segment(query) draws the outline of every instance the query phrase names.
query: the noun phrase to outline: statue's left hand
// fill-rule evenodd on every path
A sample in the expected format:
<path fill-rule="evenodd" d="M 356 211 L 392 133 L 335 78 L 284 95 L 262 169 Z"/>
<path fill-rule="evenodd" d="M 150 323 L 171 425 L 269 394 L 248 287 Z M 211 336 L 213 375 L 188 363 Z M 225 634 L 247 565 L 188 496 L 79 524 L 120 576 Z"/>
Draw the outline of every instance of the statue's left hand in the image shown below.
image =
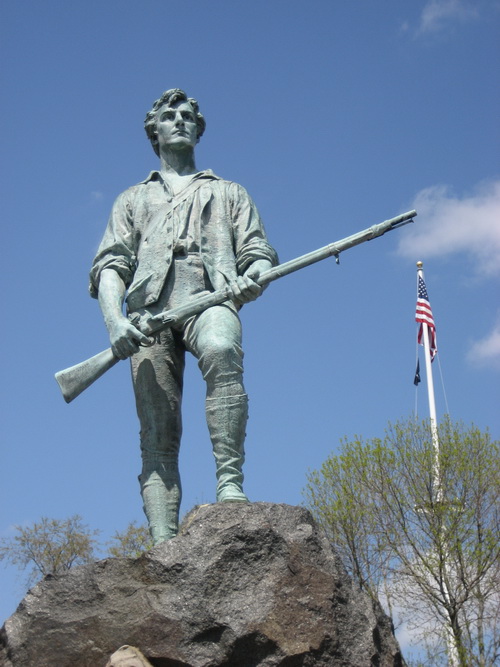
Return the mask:
<path fill-rule="evenodd" d="M 230 286 L 233 293 L 233 301 L 241 305 L 254 300 L 259 297 L 264 289 L 256 282 L 261 274 L 272 267 L 271 261 L 263 259 L 252 263 L 242 276 L 238 276 L 236 280 L 231 282 Z"/>

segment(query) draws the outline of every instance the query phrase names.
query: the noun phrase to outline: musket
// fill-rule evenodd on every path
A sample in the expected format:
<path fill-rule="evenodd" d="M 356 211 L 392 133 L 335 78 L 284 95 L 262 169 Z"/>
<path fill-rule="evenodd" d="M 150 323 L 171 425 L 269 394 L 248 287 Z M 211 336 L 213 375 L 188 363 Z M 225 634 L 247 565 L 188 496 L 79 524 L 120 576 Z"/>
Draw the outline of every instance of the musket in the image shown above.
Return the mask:
<path fill-rule="evenodd" d="M 375 225 L 343 239 L 274 267 L 262 273 L 256 281 L 262 287 L 282 277 L 332 256 L 339 262 L 340 253 L 360 244 L 381 236 L 387 232 L 412 222 L 417 213 L 414 209 L 405 213 Z M 143 317 L 133 313 L 129 315 L 130 320 L 147 336 L 151 337 L 160 331 L 183 323 L 189 318 L 209 308 L 231 299 L 232 291 L 228 286 L 212 293 L 192 299 L 182 306 L 170 309 L 153 316 Z M 55 376 L 66 402 L 69 403 L 118 362 L 119 358 L 114 355 L 110 347 L 94 356 L 74 366 L 58 372 Z"/>

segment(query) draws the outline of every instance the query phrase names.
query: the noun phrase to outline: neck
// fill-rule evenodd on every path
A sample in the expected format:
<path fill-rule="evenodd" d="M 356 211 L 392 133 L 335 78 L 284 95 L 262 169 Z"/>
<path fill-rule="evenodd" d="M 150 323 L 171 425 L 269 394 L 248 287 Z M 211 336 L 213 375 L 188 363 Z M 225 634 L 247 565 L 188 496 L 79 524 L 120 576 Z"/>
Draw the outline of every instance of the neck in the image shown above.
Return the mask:
<path fill-rule="evenodd" d="M 160 155 L 160 159 L 161 171 L 167 174 L 182 176 L 193 174 L 197 172 L 193 150 L 185 151 L 179 151 L 163 150 Z"/>

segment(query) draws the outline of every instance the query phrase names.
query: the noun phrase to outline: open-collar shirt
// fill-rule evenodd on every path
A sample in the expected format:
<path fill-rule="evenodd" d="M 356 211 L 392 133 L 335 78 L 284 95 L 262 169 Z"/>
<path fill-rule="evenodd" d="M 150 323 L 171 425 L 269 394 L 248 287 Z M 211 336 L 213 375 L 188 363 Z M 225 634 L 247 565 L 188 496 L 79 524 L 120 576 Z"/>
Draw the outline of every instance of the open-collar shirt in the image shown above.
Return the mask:
<path fill-rule="evenodd" d="M 210 170 L 195 173 L 182 190 L 175 194 L 157 171 L 151 172 L 147 179 L 125 191 L 115 201 L 105 233 L 93 263 L 90 275 L 90 291 L 92 296 L 97 297 L 101 271 L 108 268 L 115 270 L 121 277 L 128 290 L 127 296 L 128 310 L 132 311 L 154 304 L 158 299 L 167 279 L 173 256 L 196 252 L 200 254 L 214 290 L 221 289 L 227 282 L 242 274 L 256 259 L 268 259 L 274 265 L 278 262 L 276 253 L 269 243 L 261 220 L 254 203 L 244 188 L 236 183 L 221 179 Z"/>

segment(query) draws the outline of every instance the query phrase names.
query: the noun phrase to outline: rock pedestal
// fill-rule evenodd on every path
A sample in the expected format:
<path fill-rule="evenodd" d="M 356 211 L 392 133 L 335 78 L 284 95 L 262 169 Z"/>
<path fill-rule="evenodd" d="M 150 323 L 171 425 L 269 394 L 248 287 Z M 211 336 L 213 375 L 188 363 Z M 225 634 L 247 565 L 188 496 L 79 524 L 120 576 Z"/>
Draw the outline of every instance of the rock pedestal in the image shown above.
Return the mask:
<path fill-rule="evenodd" d="M 44 579 L 26 595 L 15 614 L 7 621 L 0 635 L 0 664 L 10 667 L 104 667 L 113 652 L 125 644 L 136 646 L 155 667 L 268 667 L 281 666 L 396 667 L 403 664 L 388 617 L 351 583 L 339 559 L 305 508 L 263 503 L 230 503 L 196 507 L 184 520 L 179 536 L 136 558 L 111 558 L 76 568 L 63 575 Z"/>

